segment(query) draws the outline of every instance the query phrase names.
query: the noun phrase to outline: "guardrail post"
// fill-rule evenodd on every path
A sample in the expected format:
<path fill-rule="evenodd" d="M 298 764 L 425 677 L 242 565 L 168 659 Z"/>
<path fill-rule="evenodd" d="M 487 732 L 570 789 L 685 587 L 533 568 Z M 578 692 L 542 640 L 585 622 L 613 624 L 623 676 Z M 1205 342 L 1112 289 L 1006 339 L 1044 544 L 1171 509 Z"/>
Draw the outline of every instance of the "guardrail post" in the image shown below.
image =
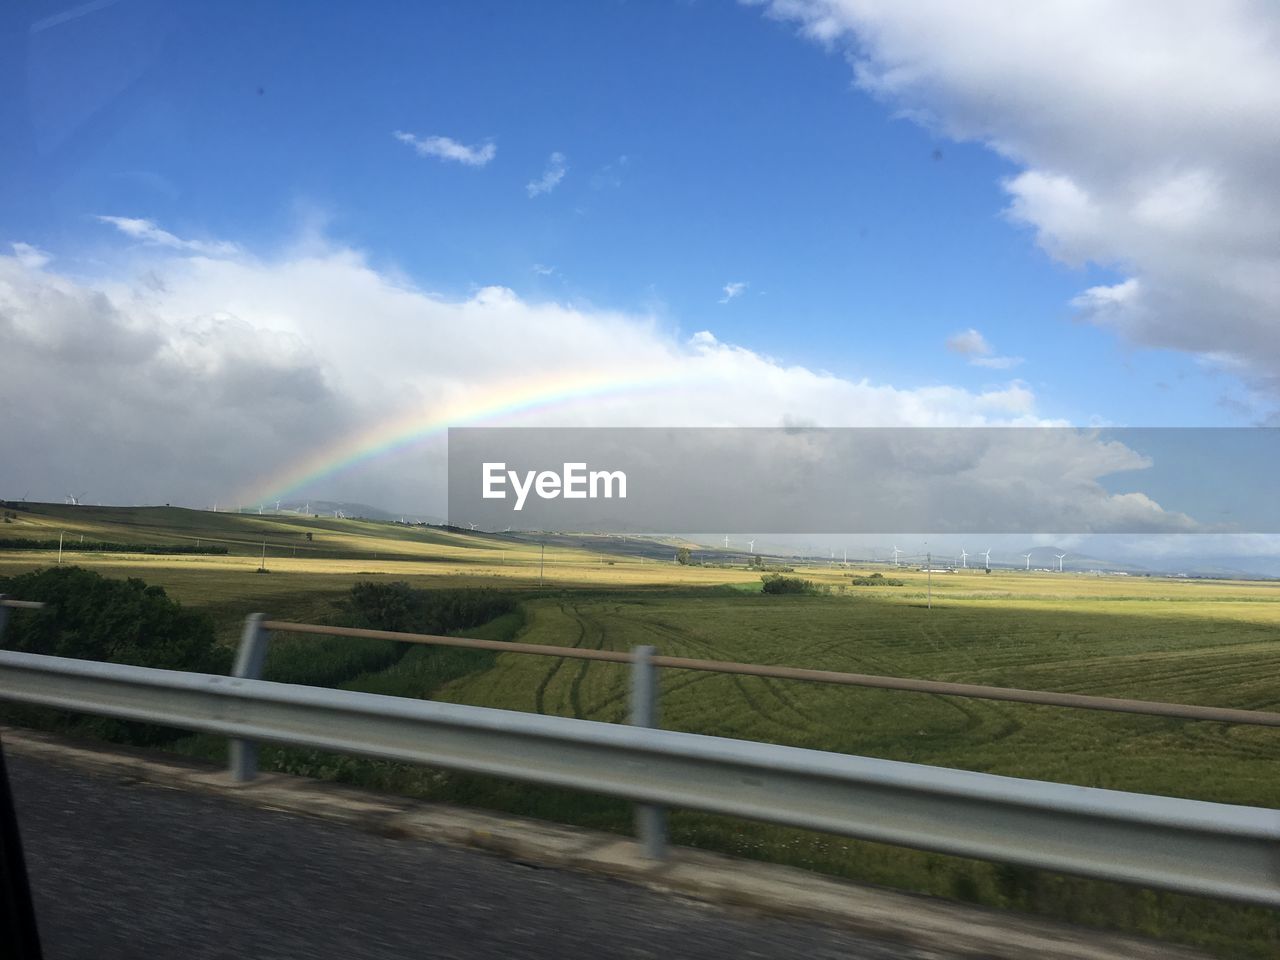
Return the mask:
<path fill-rule="evenodd" d="M 633 648 L 633 662 L 631 682 L 631 725 L 650 727 L 657 727 L 659 694 L 657 670 L 652 661 L 655 651 L 654 646 L 644 645 Z M 667 842 L 667 821 L 665 808 L 658 805 L 639 803 L 636 807 L 636 829 L 643 856 L 655 860 L 665 859 Z"/>
<path fill-rule="evenodd" d="M 231 675 L 236 678 L 247 679 L 260 679 L 265 659 L 269 635 L 261 626 L 266 616 L 260 612 L 247 615 Z M 234 782 L 246 782 L 255 778 L 257 773 L 258 747 L 255 741 L 234 738 L 230 742 L 229 774 Z"/>

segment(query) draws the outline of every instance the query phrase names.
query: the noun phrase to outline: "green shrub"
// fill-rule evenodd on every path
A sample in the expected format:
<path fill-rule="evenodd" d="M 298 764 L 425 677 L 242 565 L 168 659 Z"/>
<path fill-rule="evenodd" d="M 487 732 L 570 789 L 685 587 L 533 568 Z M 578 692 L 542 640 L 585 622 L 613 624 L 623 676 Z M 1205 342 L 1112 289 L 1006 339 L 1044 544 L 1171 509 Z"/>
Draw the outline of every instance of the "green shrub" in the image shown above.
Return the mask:
<path fill-rule="evenodd" d="M 167 596 L 163 586 L 148 586 L 141 578 L 111 579 L 74 565 L 29 572 L 0 582 L 0 590 L 20 599 L 43 602 L 46 608 L 13 616 L 1 641 L 6 649 L 35 653 L 153 667 L 207 672 L 226 666 L 226 654 L 215 645 L 213 622 L 206 614 L 187 609 Z"/>
<path fill-rule="evenodd" d="M 762 576 L 762 593 L 769 594 L 815 595 L 820 592 L 813 581 L 796 577 L 790 577 L 774 573 Z"/>
<path fill-rule="evenodd" d="M 162 587 L 148 585 L 140 579 L 114 580 L 73 565 L 30 572 L 0 582 L 0 591 L 21 599 L 44 602 L 45 608 L 13 615 L 0 642 L 6 650 L 167 669 L 217 673 L 228 672 L 231 653 L 215 644 L 214 624 L 206 614 L 190 610 L 168 597 Z M 9 719 L 34 726 L 143 744 L 166 742 L 180 736 L 180 732 L 143 724 L 37 708 L 9 707 L 4 712 Z"/>
<path fill-rule="evenodd" d="M 339 622 L 344 626 L 396 632 L 443 635 L 473 628 L 515 612 L 519 608 L 512 596 L 488 589 L 421 590 L 413 588 L 403 581 L 383 582 L 362 581 L 355 584 L 346 599 L 339 603 Z M 278 634 L 271 642 L 264 669 L 265 679 L 317 686 L 339 686 L 358 676 L 384 670 L 398 664 L 414 646 L 394 640 L 288 634 Z M 441 658 L 445 648 L 427 646 L 413 657 Z"/>
<path fill-rule="evenodd" d="M 897 578 L 887 578 L 882 574 L 877 572 L 866 576 L 858 575 L 850 575 L 852 584 L 856 586 L 901 586 L 905 585 L 905 581 Z"/>
<path fill-rule="evenodd" d="M 343 607 L 351 626 L 391 631 L 442 634 L 479 625 L 516 610 L 516 604 L 512 596 L 488 589 L 455 589 L 430 591 L 412 588 L 404 581 L 382 582 L 361 581 L 354 585 Z"/>

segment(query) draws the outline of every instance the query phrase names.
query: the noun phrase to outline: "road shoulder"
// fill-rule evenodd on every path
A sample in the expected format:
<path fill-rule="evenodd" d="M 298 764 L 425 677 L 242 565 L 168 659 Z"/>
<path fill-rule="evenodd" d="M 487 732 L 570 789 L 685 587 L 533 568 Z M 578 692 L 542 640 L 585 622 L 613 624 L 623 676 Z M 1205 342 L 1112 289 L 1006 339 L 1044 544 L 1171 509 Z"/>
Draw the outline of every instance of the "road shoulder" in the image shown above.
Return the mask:
<path fill-rule="evenodd" d="M 34 731 L 0 727 L 4 748 L 12 753 L 98 775 L 219 796 L 254 807 L 304 815 L 349 825 L 377 835 L 419 840 L 484 851 L 521 862 L 575 870 L 639 884 L 653 890 L 774 916 L 816 922 L 949 955 L 964 954 L 1005 960 L 1208 960 L 1205 954 L 1167 944 L 1098 932 L 1028 917 L 849 883 L 796 869 L 684 848 L 672 848 L 668 861 L 654 862 L 641 857 L 636 843 L 616 835 L 369 792 L 323 781 L 272 773 L 240 785 L 215 766 L 185 758 L 110 745 L 73 741 Z"/>

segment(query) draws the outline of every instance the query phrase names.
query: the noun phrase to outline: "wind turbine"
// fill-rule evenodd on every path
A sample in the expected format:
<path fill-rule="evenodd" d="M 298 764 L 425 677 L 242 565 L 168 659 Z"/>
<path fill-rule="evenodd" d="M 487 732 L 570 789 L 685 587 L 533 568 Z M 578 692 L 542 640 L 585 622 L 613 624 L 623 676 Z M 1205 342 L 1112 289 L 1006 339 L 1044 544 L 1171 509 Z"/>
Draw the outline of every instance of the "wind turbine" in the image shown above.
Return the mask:
<path fill-rule="evenodd" d="M 468 525 L 469 530 L 473 531 L 477 528 L 477 524 L 473 522 L 469 522 Z"/>
<path fill-rule="evenodd" d="M 991 550 L 988 548 L 983 554 L 985 561 L 985 568 L 989 570 L 990 568 L 990 556 Z"/>
<path fill-rule="evenodd" d="M 962 564 L 962 568 L 967 569 L 967 556 L 969 555 L 962 547 L 961 554 Z"/>
<path fill-rule="evenodd" d="M 725 549 L 728 550 L 730 543 L 730 537 L 726 534 L 723 539 Z"/>
<path fill-rule="evenodd" d="M 893 564 L 896 566 L 900 565 L 898 559 L 899 555 L 902 551 L 894 545 L 893 548 Z"/>
<path fill-rule="evenodd" d="M 1061 555 L 1055 555 L 1056 559 L 1058 560 L 1059 564 L 1058 572 L 1063 572 L 1063 560 L 1065 559 L 1066 553 Z"/>
<path fill-rule="evenodd" d="M 757 541 L 754 539 L 749 539 L 748 542 L 749 549 L 749 553 L 754 553 L 754 543 Z"/>
<path fill-rule="evenodd" d="M 1026 570 L 1029 571 L 1029 564 L 1031 557 L 1031 553 L 1023 555 L 1026 561 Z"/>

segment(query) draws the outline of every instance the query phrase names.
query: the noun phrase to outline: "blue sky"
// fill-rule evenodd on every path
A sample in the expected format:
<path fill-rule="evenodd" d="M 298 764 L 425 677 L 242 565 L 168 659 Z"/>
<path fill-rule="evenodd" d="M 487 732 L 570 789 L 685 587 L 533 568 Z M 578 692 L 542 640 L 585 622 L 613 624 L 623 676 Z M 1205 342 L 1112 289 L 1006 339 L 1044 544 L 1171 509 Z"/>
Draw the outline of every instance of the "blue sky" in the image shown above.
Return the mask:
<path fill-rule="evenodd" d="M 1255 48 L 1272 13 L 1246 4 L 1206 23 L 1193 11 L 1163 18 L 1159 4 L 1131 4 L 1091 18 L 1058 4 L 1032 27 L 998 4 L 967 12 L 930 2 L 886 6 L 868 1 L 284 4 L 94 0 L 10 5 L 0 49 L 0 241 L 40 283 L 110 303 L 114 333 L 153 337 L 155 358 L 194 355 L 192 323 L 243 323 L 242 336 L 286 344 L 269 373 L 311 387 L 329 423 L 352 431 L 393 411 L 372 401 L 329 319 L 308 325 L 316 283 L 300 290 L 302 263 L 317 251 L 361 270 L 322 299 L 348 305 L 347 324 L 384 341 L 388 358 L 415 319 L 386 319 L 386 299 L 360 300 L 362 284 L 421 292 L 425 319 L 500 287 L 515 299 L 505 329 L 532 333 L 448 340 L 459 354 L 538 353 L 541 323 L 653 326 L 657 353 L 689 354 L 692 335 L 708 330 L 720 346 L 714 377 L 770 377 L 778 417 L 836 425 L 858 418 L 841 404 L 900 403 L 903 423 L 971 416 L 1125 425 L 1250 425 L 1274 415 L 1280 367 L 1273 340 L 1276 219 L 1268 206 L 1246 227 L 1240 212 L 1267 192 L 1244 175 L 1275 145 L 1274 124 L 1249 122 L 1250 109 L 1273 118 L 1273 50 Z M 430 402 L 451 370 L 416 373 L 408 362 L 382 379 Z M 492 158 L 470 163 L 423 154 L 397 133 L 446 139 Z M 855 386 L 798 397 L 809 370 Z M 576 362 L 626 372 L 628 357 L 582 353 Z M 224 341 L 203 369 L 223 369 L 243 346 Z M 1236 126 L 1224 131 L 1213 119 L 1234 97 Z M 528 188 L 553 167 L 564 171 L 539 192 Z M 278 444 L 285 414 L 258 440 Z M 156 400 L 138 396 L 134 414 L 145 419 Z M 751 362 L 726 374 L 733 350 Z M 856 392 L 864 381 L 894 398 Z M 1220 83 L 1228 61 L 1238 83 Z"/>
<path fill-rule="evenodd" d="M 1081 289 L 1120 278 L 1113 270 L 1056 264 L 1001 213 L 1007 202 L 999 183 L 1017 168 L 979 143 L 957 143 L 928 131 L 854 85 L 844 58 L 798 39 L 790 26 L 733 3 L 388 4 L 372 12 L 345 5 L 190 4 L 179 13 L 151 0 L 124 0 L 38 32 L 50 47 L 43 69 L 59 76 L 34 124 L 13 123 L 0 215 L 12 238 L 88 257 L 112 238 L 95 214 L 147 218 L 180 235 L 227 237 L 265 251 L 288 241 L 300 220 L 321 219 L 328 234 L 400 269 L 428 289 L 455 293 L 499 283 L 527 296 L 657 312 L 680 331 L 703 329 L 791 363 L 907 386 L 947 383 L 976 388 L 1016 376 L 1035 387 L 1043 414 L 1079 422 L 1192 425 L 1249 422 L 1216 402 L 1230 388 L 1184 356 L 1130 349 L 1109 334 L 1073 320 L 1069 302 Z M 396 130 L 496 145 L 495 160 L 479 168 L 420 157 L 390 135 Z M 971 366 L 944 347 L 950 334 L 977 328 L 999 353 L 1026 358 L 1009 372 Z M 72 130 L 60 128 L 104 70 L 119 89 Z M 555 151 L 565 155 L 568 172 L 554 191 L 531 199 L 525 189 Z M 728 283 L 747 284 L 730 303 L 718 304 Z"/>

